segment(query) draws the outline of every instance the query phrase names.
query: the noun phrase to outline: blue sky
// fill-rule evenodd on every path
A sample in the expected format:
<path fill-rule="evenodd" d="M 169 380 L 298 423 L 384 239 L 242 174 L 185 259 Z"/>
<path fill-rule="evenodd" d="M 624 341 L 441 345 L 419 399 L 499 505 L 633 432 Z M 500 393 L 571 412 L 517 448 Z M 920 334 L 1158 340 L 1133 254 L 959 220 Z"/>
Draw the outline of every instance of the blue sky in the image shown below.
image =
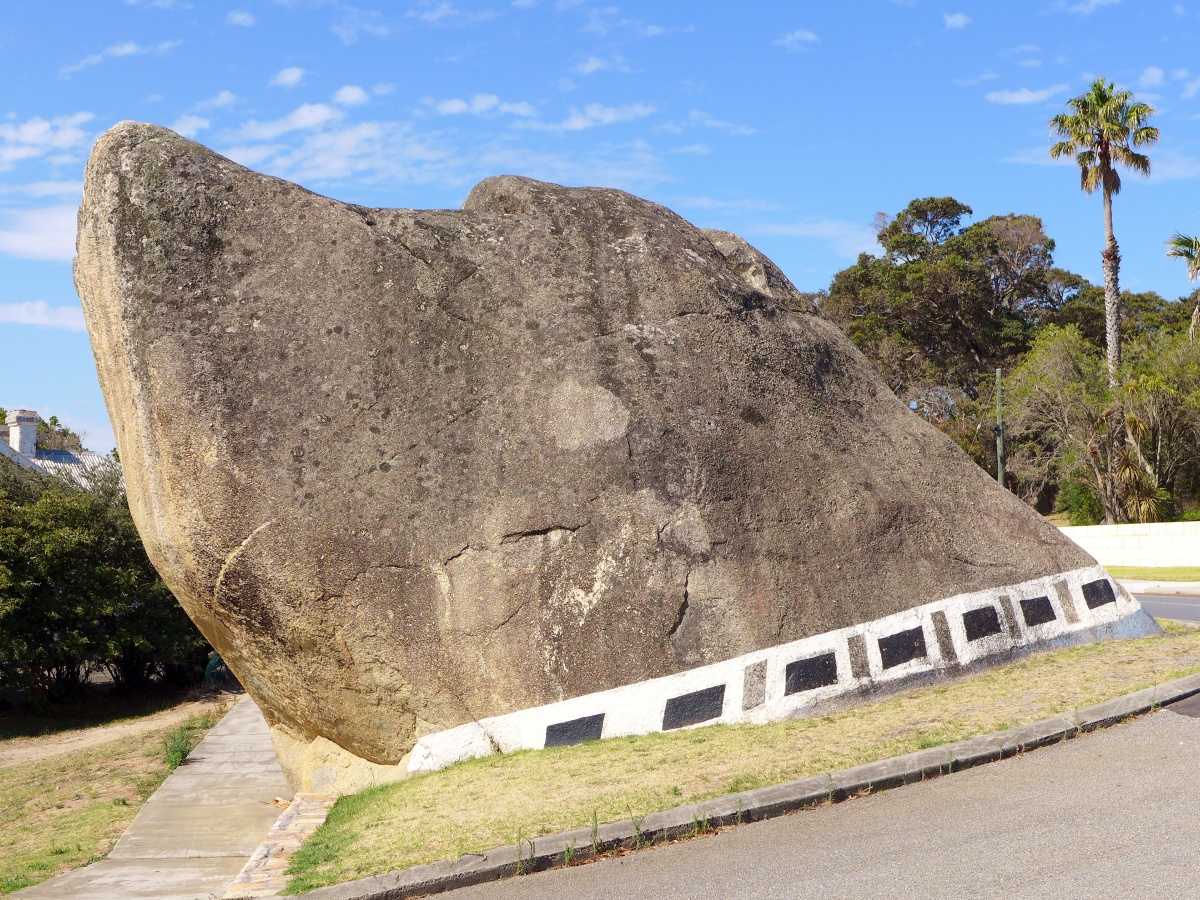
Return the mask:
<path fill-rule="evenodd" d="M 839 2 L 612 2 L 608 0 L 355 0 L 5 0 L 0 19 L 0 406 L 33 408 L 85 431 L 90 448 L 106 452 L 113 443 L 69 270 L 83 166 L 95 136 L 123 118 L 168 125 L 243 163 L 337 198 L 373 206 L 457 207 L 476 180 L 510 172 L 567 184 L 619 187 L 666 204 L 698 225 L 737 231 L 772 257 L 801 289 L 815 290 L 874 244 L 870 223 L 876 211 L 895 212 L 916 196 L 951 195 L 975 208 L 976 218 L 1011 212 L 1039 215 L 1057 244 L 1057 263 L 1100 282 L 1101 199 L 1081 193 L 1073 166 L 1049 162 L 1047 119 L 1101 73 L 1155 105 L 1163 139 L 1151 152 L 1155 172 L 1148 181 L 1129 175 L 1114 208 L 1124 287 L 1177 297 L 1190 291 L 1182 265 L 1164 258 L 1163 242 L 1175 231 L 1200 232 L 1200 55 L 1200 0 L 1013 0 L 1003 3 L 855 0 Z"/>

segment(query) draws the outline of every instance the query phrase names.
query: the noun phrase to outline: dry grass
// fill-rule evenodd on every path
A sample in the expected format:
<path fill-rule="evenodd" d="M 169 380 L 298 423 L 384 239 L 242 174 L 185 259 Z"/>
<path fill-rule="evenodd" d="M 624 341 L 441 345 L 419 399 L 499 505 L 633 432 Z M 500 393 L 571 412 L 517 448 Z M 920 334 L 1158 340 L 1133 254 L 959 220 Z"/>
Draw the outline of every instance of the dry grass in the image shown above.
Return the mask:
<path fill-rule="evenodd" d="M 1171 582 L 1200 582 L 1200 566 L 1176 567 L 1134 567 L 1109 566 L 1105 568 L 1117 579 Z"/>
<path fill-rule="evenodd" d="M 1200 671 L 1200 629 L 1168 624 L 1164 636 L 1044 652 L 982 673 L 913 690 L 839 713 L 763 726 L 714 726 L 685 731 L 593 742 L 577 746 L 475 760 L 340 799 L 325 824 L 293 858 L 292 892 L 476 852 L 538 836 L 626 818 L 730 793 L 829 772 L 1043 719 Z"/>
<path fill-rule="evenodd" d="M 0 894 L 14 891 L 70 869 L 104 858 L 134 817 L 143 801 L 150 796 L 170 771 L 166 757 L 168 738 L 177 752 L 182 728 L 191 749 L 217 720 L 219 712 L 215 706 L 206 714 L 191 716 L 185 723 L 165 723 L 161 728 L 44 759 L 17 764 L 0 769 Z"/>

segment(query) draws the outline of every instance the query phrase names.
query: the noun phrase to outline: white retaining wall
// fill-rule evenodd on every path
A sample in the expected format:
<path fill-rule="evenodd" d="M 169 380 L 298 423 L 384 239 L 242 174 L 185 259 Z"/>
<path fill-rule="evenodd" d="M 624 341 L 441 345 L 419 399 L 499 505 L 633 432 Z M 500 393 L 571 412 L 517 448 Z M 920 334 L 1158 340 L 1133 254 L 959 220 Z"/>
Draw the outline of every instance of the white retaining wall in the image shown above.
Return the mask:
<path fill-rule="evenodd" d="M 1200 565 L 1200 522 L 1177 522 L 1172 523 L 1106 525 L 1071 527 L 1062 527 L 1062 532 L 1085 550 L 1103 566 L 1134 566 L 1167 567 Z"/>
<path fill-rule="evenodd" d="M 473 722 L 420 738 L 410 757 L 409 772 L 433 771 L 472 757 L 718 723 L 763 723 L 821 712 L 840 696 L 863 694 L 1033 649 L 1158 633 L 1154 620 L 1099 565 L 1008 586 L 946 598 L 870 622 L 822 634 L 679 673 Z"/>

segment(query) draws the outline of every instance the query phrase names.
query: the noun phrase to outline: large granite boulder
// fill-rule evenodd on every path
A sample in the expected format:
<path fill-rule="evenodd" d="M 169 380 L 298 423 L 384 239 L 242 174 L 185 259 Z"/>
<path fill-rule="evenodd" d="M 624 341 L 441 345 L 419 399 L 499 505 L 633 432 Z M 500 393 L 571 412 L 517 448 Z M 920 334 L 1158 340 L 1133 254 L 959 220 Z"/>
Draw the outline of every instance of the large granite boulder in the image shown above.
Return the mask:
<path fill-rule="evenodd" d="M 804 299 L 772 263 L 734 234 L 701 231 L 663 207 L 612 189 L 570 189 L 506 175 L 478 183 L 460 210 L 367 209 L 244 168 L 161 127 L 123 122 L 100 138 L 88 163 L 75 273 L 138 527 L 157 570 L 267 715 L 283 759 L 302 782 L 305 754 L 386 766 L 402 764 L 420 737 L 469 722 L 656 678 L 886 616 L 942 598 L 1094 566 L 1089 556 L 994 482 L 948 440 L 901 405 L 847 339 Z"/>

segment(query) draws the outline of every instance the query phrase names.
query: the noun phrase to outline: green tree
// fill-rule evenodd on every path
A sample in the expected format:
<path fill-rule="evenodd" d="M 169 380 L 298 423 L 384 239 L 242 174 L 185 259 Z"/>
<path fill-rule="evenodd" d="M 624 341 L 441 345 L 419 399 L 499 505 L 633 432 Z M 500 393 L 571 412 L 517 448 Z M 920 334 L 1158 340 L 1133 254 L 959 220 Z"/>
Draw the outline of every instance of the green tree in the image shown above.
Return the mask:
<path fill-rule="evenodd" d="M 1200 237 L 1185 235 L 1181 233 L 1177 233 L 1167 242 L 1168 248 L 1166 255 L 1170 258 L 1179 258 L 1185 261 L 1187 273 L 1189 280 L 1196 280 L 1200 275 Z M 1189 328 L 1189 340 L 1194 342 L 1197 330 L 1200 325 L 1200 297 L 1198 297 L 1193 307 Z"/>
<path fill-rule="evenodd" d="M 1019 482 L 1035 485 L 1076 481 L 1086 486 L 1102 507 L 1106 522 L 1123 521 L 1126 515 L 1116 477 L 1123 443 L 1117 427 L 1115 397 L 1105 378 L 1105 365 L 1098 350 L 1073 326 L 1049 326 L 1040 332 L 1032 348 L 1007 381 L 1008 412 L 1007 435 L 1013 446 L 1009 456 L 1010 469 Z"/>
<path fill-rule="evenodd" d="M 1131 92 L 1117 88 L 1101 76 L 1093 82 L 1086 93 L 1066 101 L 1070 112 L 1057 114 L 1050 121 L 1051 134 L 1063 138 L 1050 147 L 1051 158 L 1074 158 L 1080 170 L 1082 190 L 1090 194 L 1099 188 L 1103 198 L 1105 240 L 1102 261 L 1105 283 L 1105 314 L 1108 382 L 1112 389 L 1117 387 L 1121 356 L 1119 267 L 1120 256 L 1112 221 L 1112 197 L 1121 190 L 1121 181 L 1117 167 L 1124 166 L 1143 175 L 1149 175 L 1151 165 L 1149 157 L 1133 149 L 1155 143 L 1159 137 L 1158 129 L 1146 123 L 1155 111 L 1148 104 L 1134 100 Z"/>
<path fill-rule="evenodd" d="M 821 306 L 875 365 L 898 397 L 915 402 L 922 411 L 955 409 L 962 399 L 977 397 L 982 377 L 1026 351 L 1038 324 L 1075 292 L 1051 282 L 1054 242 L 1046 236 L 1039 218 L 1021 215 L 994 216 L 969 226 L 962 225 L 971 208 L 950 197 L 916 199 L 893 218 L 882 217 L 877 233 L 884 252 L 881 257 L 863 254 L 855 265 L 837 273 Z"/>
<path fill-rule="evenodd" d="M 208 647 L 152 567 L 138 538 L 116 470 L 97 475 L 86 490 L 57 479 L 27 474 L 6 460 L 0 461 L 0 616 L 0 685 L 25 688 L 39 701 L 50 701 L 77 692 L 90 672 L 104 667 L 121 687 L 137 688 L 152 680 L 172 679 L 201 666 Z"/>

